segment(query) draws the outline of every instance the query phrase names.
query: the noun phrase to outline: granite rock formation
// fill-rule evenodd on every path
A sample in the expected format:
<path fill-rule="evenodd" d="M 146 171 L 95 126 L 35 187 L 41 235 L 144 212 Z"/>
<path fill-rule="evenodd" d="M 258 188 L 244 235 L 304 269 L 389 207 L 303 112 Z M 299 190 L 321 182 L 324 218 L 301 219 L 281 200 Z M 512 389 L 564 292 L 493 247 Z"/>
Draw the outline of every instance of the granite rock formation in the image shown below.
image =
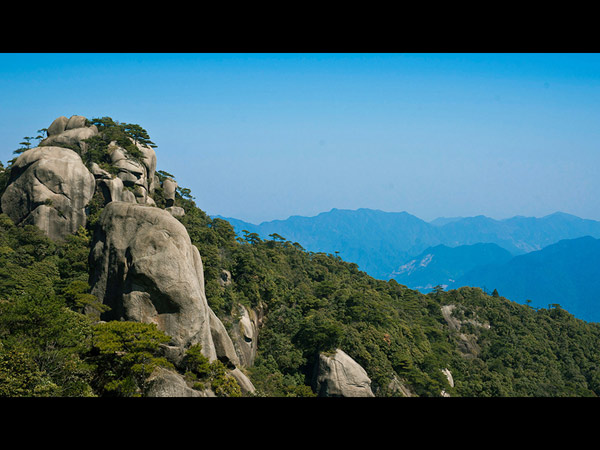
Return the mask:
<path fill-rule="evenodd" d="M 209 306 L 205 294 L 203 264 L 198 250 L 192 243 L 185 227 L 175 218 L 185 214 L 182 208 L 174 205 L 177 183 L 169 179 L 163 181 L 166 209 L 157 208 L 152 196 L 159 180 L 156 174 L 157 161 L 155 151 L 150 147 L 136 143 L 142 157 L 134 157 L 113 141 L 108 146 L 109 164 L 101 166 L 89 161 L 89 170 L 83 162 L 88 148 L 85 140 L 98 134 L 98 129 L 81 116 L 61 117 L 54 120 L 47 130 L 48 137 L 36 148 L 24 151 L 12 164 L 7 187 L 0 200 L 1 211 L 5 213 L 17 224 L 32 224 L 38 226 L 52 239 L 58 240 L 86 225 L 86 207 L 98 190 L 104 198 L 104 208 L 96 226 L 89 257 L 91 293 L 111 309 L 101 315 L 101 320 L 122 320 L 156 324 L 172 340 L 162 348 L 164 355 L 177 367 L 189 347 L 198 343 L 209 361 L 219 360 L 223 362 L 244 393 L 255 391 L 252 383 L 240 369 L 254 360 L 246 348 L 240 352 L 223 324 Z M 149 379 L 148 396 L 214 397 L 210 389 L 198 391 L 190 387 L 182 375 L 173 370 L 159 369 Z M 245 337 L 256 335 L 244 316 Z M 95 316 L 99 313 L 90 305 L 87 312 Z"/>
<path fill-rule="evenodd" d="M 239 355 L 240 365 L 244 367 L 251 367 L 254 363 L 256 357 L 257 351 L 259 329 L 262 324 L 262 319 L 263 311 L 259 309 L 258 310 L 247 308 L 243 305 L 239 305 L 238 310 L 239 319 L 230 330 L 230 335 L 236 349 L 237 354 Z"/>
<path fill-rule="evenodd" d="M 74 148 L 78 148 L 83 155 L 87 150 L 87 145 L 84 141 L 98 134 L 98 130 L 95 125 L 87 126 L 86 121 L 86 117 L 75 115 L 68 119 L 63 115 L 54 120 L 47 130 L 48 137 L 40 142 L 39 146 L 54 146 Z"/>
<path fill-rule="evenodd" d="M 374 397 L 371 387 L 371 381 L 366 372 L 362 367 L 342 350 L 338 349 L 332 354 L 321 353 L 315 368 L 315 378 L 314 382 L 317 395 L 323 397 Z"/>
<path fill-rule="evenodd" d="M 118 170 L 117 177 L 122 181 L 123 185 L 132 189 L 137 203 L 155 205 L 151 196 L 155 188 L 155 179 L 154 175 L 156 170 L 157 162 L 155 151 L 150 147 L 137 144 L 137 148 L 142 152 L 143 156 L 140 161 L 130 157 L 125 150 L 118 146 L 115 142 L 111 142 L 109 146 L 110 157 L 113 166 Z"/>
<path fill-rule="evenodd" d="M 238 366 L 239 360 L 232 342 L 224 326 L 208 305 L 205 294 L 203 267 L 200 255 L 196 247 L 192 244 L 186 229 L 181 223 L 165 210 L 135 203 L 113 201 L 107 204 L 101 216 L 95 233 L 90 256 L 92 293 L 112 309 L 102 317 L 106 320 L 123 320 L 154 323 L 171 338 L 169 355 L 176 363 L 188 347 L 194 344 L 201 344 L 203 353 L 209 360 L 220 359 L 231 367 Z"/>
<path fill-rule="evenodd" d="M 94 177 L 83 163 L 79 155 L 74 151 L 66 148 L 50 146 L 32 148 L 24 152 L 13 163 L 8 185 L 1 199 L 2 210 L 17 224 L 32 224 L 43 230 L 51 239 L 62 240 L 68 234 L 76 232 L 79 226 L 85 226 L 87 218 L 85 208 L 93 196 L 95 188 Z"/>
<path fill-rule="evenodd" d="M 171 207 L 174 205 L 175 197 L 175 193 L 178 186 L 176 182 L 170 178 L 166 178 L 162 183 L 163 192 L 164 198 L 166 202 L 166 207 Z"/>

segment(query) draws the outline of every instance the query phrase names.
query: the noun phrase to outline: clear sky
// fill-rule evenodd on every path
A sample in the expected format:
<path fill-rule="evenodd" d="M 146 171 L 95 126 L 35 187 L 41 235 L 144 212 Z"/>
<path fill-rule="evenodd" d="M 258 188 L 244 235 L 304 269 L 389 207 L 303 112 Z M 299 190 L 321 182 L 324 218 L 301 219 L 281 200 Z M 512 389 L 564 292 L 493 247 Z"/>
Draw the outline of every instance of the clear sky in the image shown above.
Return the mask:
<path fill-rule="evenodd" d="M 57 116 L 83 115 L 89 118 L 109 116 L 118 121 L 142 125 L 157 145 L 158 169 L 173 173 L 181 186 L 190 188 L 198 206 L 209 214 L 233 217 L 255 223 L 297 215 L 312 216 L 333 208 L 348 209 L 366 208 L 408 212 L 426 220 L 442 217 L 484 215 L 498 219 L 521 215 L 538 217 L 560 211 L 600 221 L 600 54 L 319 54 L 69 53 L 64 54 L 2 53 L 0 57 L 0 161 L 6 164 L 24 136 L 35 136 L 38 129 L 48 127 Z"/>

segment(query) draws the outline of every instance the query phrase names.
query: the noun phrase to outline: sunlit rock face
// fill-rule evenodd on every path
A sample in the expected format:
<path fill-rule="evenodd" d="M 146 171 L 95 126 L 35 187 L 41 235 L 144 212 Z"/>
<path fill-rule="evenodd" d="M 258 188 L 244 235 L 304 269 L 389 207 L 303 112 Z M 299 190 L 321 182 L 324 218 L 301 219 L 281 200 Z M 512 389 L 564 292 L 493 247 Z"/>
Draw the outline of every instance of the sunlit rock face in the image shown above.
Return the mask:
<path fill-rule="evenodd" d="M 63 147 L 45 146 L 31 149 L 24 152 L 13 163 L 7 188 L 1 198 L 2 211 L 8 215 L 16 224 L 32 224 L 43 230 L 51 239 L 60 240 L 86 224 L 86 213 L 85 208 L 93 196 L 95 188 L 95 179 L 75 151 Z"/>
<path fill-rule="evenodd" d="M 223 325 L 208 305 L 205 294 L 203 266 L 199 252 L 192 243 L 184 226 L 168 212 L 159 208 L 133 203 L 113 201 L 107 204 L 98 223 L 90 256 L 92 293 L 112 309 L 102 317 L 106 320 L 127 320 L 155 324 L 172 338 L 171 345 L 174 351 L 183 350 L 193 344 L 201 343 L 203 352 L 211 360 L 218 358 L 234 365 L 240 364 L 233 345 Z"/>
<path fill-rule="evenodd" d="M 87 122 L 85 116 L 73 115 L 68 120 L 65 116 L 61 116 L 54 120 L 47 130 L 48 137 L 40 142 L 39 146 L 54 146 L 78 148 L 81 154 L 85 154 L 87 150 L 87 145 L 84 141 L 98 134 L 98 128 L 94 125 L 87 126 Z"/>
<path fill-rule="evenodd" d="M 109 149 L 112 165 L 118 170 L 117 177 L 123 182 L 124 186 L 132 188 L 137 203 L 155 205 L 151 196 L 155 188 L 155 179 L 154 175 L 156 170 L 157 162 L 155 151 L 150 147 L 143 146 L 138 144 L 137 146 L 144 156 L 139 160 L 133 159 L 128 155 L 126 151 L 115 143 L 111 142 Z"/>

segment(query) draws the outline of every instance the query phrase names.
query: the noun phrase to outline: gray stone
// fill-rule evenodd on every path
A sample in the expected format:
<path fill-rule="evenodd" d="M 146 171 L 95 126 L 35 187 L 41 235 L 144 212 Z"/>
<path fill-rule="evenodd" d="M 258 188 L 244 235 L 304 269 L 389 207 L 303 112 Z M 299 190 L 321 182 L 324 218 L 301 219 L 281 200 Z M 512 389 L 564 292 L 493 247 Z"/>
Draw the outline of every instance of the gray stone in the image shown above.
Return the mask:
<path fill-rule="evenodd" d="M 57 118 L 56 118 L 48 128 L 47 131 L 48 136 L 56 135 L 61 133 L 65 131 L 68 120 L 65 116 L 61 116 Z"/>
<path fill-rule="evenodd" d="M 253 393 L 256 389 L 248 377 L 238 368 L 237 368 L 229 372 L 229 373 L 238 383 L 240 387 L 243 394 Z"/>
<path fill-rule="evenodd" d="M 106 204 L 113 201 L 137 203 L 134 193 L 127 189 L 125 187 L 121 179 L 116 177 L 114 178 L 104 178 L 97 180 L 97 187 L 102 193 Z"/>
<path fill-rule="evenodd" d="M 108 172 L 100 167 L 97 163 L 93 162 L 92 163 L 90 169 L 91 173 L 93 174 L 95 178 L 99 178 L 108 179 L 112 178 L 112 175 Z"/>
<path fill-rule="evenodd" d="M 163 194 L 164 198 L 166 202 L 166 206 L 169 207 L 173 206 L 175 199 L 175 195 L 177 184 L 174 180 L 167 178 L 162 182 Z"/>
<path fill-rule="evenodd" d="M 126 151 L 114 142 L 109 143 L 109 149 L 112 165 L 118 169 L 117 177 L 121 179 L 125 185 L 134 188 L 134 193 L 137 202 L 143 204 L 150 203 L 154 203 L 150 196 L 154 191 L 154 183 L 156 167 L 156 156 L 155 152 L 152 148 L 143 146 L 138 144 L 137 147 L 144 154 L 140 162 L 128 156 Z"/>
<path fill-rule="evenodd" d="M 165 208 L 169 213 L 175 217 L 181 217 L 185 215 L 185 210 L 181 207 L 176 206 L 173 206 Z"/>
<path fill-rule="evenodd" d="M 221 323 L 209 307 L 205 296 L 203 266 L 199 252 L 192 243 L 184 226 L 165 210 L 140 204 L 113 201 L 107 204 L 99 220 L 91 250 L 90 259 L 92 269 L 92 292 L 112 309 L 102 316 L 102 320 L 126 320 L 157 324 L 159 328 L 172 338 L 169 345 L 185 349 L 194 344 L 200 344 L 204 355 L 212 361 L 219 357 L 234 358 L 225 342 L 228 338 Z"/>
<path fill-rule="evenodd" d="M 332 354 L 321 353 L 316 367 L 315 382 L 315 389 L 318 396 L 325 397 L 374 397 L 371 387 L 371 381 L 366 372 L 362 367 L 342 350 L 338 349 Z"/>
<path fill-rule="evenodd" d="M 39 146 L 52 146 L 75 147 L 80 149 L 82 155 L 87 151 L 87 145 L 84 141 L 98 134 L 98 128 L 94 125 L 90 126 L 86 126 L 86 119 L 82 116 L 73 116 L 69 119 L 62 116 L 53 121 L 48 130 L 48 137 L 40 142 Z"/>
<path fill-rule="evenodd" d="M 411 389 L 405 382 L 400 380 L 395 374 L 391 380 L 387 387 L 388 387 L 389 391 L 395 394 L 398 394 L 404 397 L 415 397 L 416 395 Z"/>
<path fill-rule="evenodd" d="M 82 128 L 86 126 L 86 118 L 83 116 L 78 115 L 74 115 L 69 118 L 69 119 L 66 125 L 65 130 L 69 130 L 78 128 Z"/>
<path fill-rule="evenodd" d="M 72 150 L 60 147 L 36 147 L 22 153 L 13 163 L 10 180 L 1 200 L 2 209 L 16 224 L 33 224 L 43 230 L 50 238 L 60 240 L 86 224 L 85 208 L 91 199 L 95 189 L 94 177 L 87 169 L 78 154 Z"/>
<path fill-rule="evenodd" d="M 258 314 L 254 309 L 249 309 L 239 304 L 238 311 L 239 320 L 231 328 L 230 335 L 236 349 L 242 367 L 251 367 L 254 363 L 256 357 L 260 324 L 262 316 L 262 310 Z"/>
<path fill-rule="evenodd" d="M 209 314 L 212 340 L 214 345 L 217 358 L 227 364 L 232 368 L 239 365 L 240 361 L 235 349 L 234 345 L 223 324 L 213 311 L 209 307 Z"/>
<path fill-rule="evenodd" d="M 181 375 L 175 372 L 162 367 L 157 367 L 153 372 L 146 382 L 147 383 L 145 395 L 148 397 L 216 397 L 210 390 L 199 391 L 194 389 L 189 386 Z"/>
<path fill-rule="evenodd" d="M 223 287 L 230 285 L 231 285 L 232 281 L 232 277 L 231 272 L 225 269 L 222 269 L 221 272 L 220 276 L 217 281 Z"/>
<path fill-rule="evenodd" d="M 150 194 L 154 193 L 155 187 L 155 176 L 157 165 L 157 159 L 155 150 L 153 148 L 141 145 L 138 142 L 137 146 L 144 155 L 142 161 L 144 166 L 146 170 L 147 190 Z"/>

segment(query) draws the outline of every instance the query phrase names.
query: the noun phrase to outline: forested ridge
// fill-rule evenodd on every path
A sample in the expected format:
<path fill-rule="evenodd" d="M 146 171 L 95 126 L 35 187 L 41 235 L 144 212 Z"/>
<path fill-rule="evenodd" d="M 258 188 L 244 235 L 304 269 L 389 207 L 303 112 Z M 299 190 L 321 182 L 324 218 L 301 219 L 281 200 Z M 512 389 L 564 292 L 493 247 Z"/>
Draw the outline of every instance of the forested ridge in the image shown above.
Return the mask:
<path fill-rule="evenodd" d="M 579 321 L 557 304 L 538 309 L 469 287 L 446 292 L 439 288 L 426 295 L 392 281 L 377 280 L 336 255 L 307 251 L 298 244 L 274 233 L 267 240 L 247 231 L 238 237 L 228 221 L 210 217 L 196 205 L 189 189 L 177 188 L 175 205 L 184 208 L 186 215 L 178 217 L 203 258 L 207 301 L 226 327 L 231 326 L 239 303 L 262 313 L 256 360 L 247 373 L 256 388 L 255 397 L 316 397 L 312 384 L 313 369 L 319 353 L 342 349 L 368 372 L 376 396 L 526 397 L 593 396 L 600 395 L 600 324 Z M 98 200 L 88 206 L 88 224 L 63 242 L 54 242 L 33 225 L 16 226 L 6 214 L 0 215 L 0 397 L 86 396 L 144 396 L 146 380 L 157 366 L 171 367 L 158 350 L 167 337 L 153 326 L 144 323 L 98 322 L 95 316 L 83 313 L 89 304 L 101 309 L 96 298 L 90 294 L 88 258 L 93 230 L 102 207 Z M 219 396 L 241 396 L 239 388 L 223 375 L 219 362 L 209 364 L 193 347 L 187 356 L 186 376 L 200 385 L 209 383 Z M 104 155 L 104 143 L 98 139 L 88 157 L 110 170 Z M 105 119 L 96 122 L 119 132 L 128 131 L 115 122 Z M 160 185 L 152 194 L 157 207 L 165 206 Z M 0 193 L 5 188 L 10 161 L 0 180 Z M 231 273 L 231 283 L 219 282 L 224 269 Z M 157 170 L 158 178 L 172 175 Z"/>

